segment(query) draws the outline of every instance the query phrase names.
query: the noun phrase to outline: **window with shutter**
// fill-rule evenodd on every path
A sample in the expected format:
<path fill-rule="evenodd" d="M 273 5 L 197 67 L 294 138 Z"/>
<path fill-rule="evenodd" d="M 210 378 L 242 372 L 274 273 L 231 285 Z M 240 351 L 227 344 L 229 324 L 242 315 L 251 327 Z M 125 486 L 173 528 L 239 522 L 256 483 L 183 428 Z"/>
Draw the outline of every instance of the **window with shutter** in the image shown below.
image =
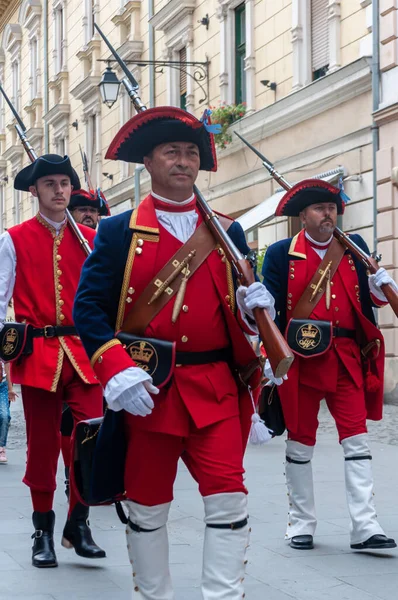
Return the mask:
<path fill-rule="evenodd" d="M 179 55 L 179 60 L 181 64 L 180 73 L 180 108 L 186 110 L 187 86 L 187 78 L 186 67 L 185 62 L 186 64 L 187 57 L 186 46 L 180 50 Z"/>
<path fill-rule="evenodd" d="M 245 67 L 244 61 L 246 53 L 246 21 L 245 2 L 235 9 L 235 100 L 236 104 L 240 104 L 246 100 L 246 80 L 244 67 Z"/>
<path fill-rule="evenodd" d="M 311 45 L 312 67 L 313 81 L 323 76 L 327 73 L 329 62 L 328 7 L 328 0 L 311 0 Z"/>

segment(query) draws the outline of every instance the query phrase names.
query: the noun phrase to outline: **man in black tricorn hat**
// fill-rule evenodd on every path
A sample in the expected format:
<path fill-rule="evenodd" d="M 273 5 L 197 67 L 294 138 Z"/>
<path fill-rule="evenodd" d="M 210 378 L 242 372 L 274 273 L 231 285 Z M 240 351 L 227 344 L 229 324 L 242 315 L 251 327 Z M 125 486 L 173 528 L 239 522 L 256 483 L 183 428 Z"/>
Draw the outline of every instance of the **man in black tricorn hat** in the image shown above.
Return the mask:
<path fill-rule="evenodd" d="M 347 198 L 341 190 L 324 181 L 309 179 L 296 184 L 283 196 L 276 210 L 275 216 L 299 216 L 304 227 L 297 236 L 274 243 L 268 248 L 263 265 L 264 283 L 274 296 L 278 325 L 296 356 L 286 381 L 275 380 L 269 365 L 266 374 L 277 385 L 288 432 L 285 467 L 289 501 L 288 523 L 286 537 L 294 549 L 312 549 L 316 522 L 311 461 L 315 447 L 320 401 L 324 398 L 335 421 L 344 456 L 347 501 L 351 521 L 350 536 L 351 548 L 359 550 L 396 548 L 395 540 L 387 538 L 377 520 L 373 499 L 373 481 L 366 423 L 366 419 L 380 420 L 382 416 L 384 361 L 384 339 L 375 323 L 373 308 L 385 305 L 386 299 L 381 289 L 382 284 L 396 285 L 383 267 L 369 277 L 362 263 L 343 248 L 333 235 L 338 216 L 343 214 Z M 366 243 L 359 235 L 351 234 L 350 238 L 369 255 Z"/>
<path fill-rule="evenodd" d="M 7 302 L 13 296 L 16 321 L 28 324 L 25 346 L 32 345 L 31 353 L 21 353 L 12 364 L 12 380 L 21 386 L 27 433 L 27 465 L 23 481 L 30 489 L 33 507 L 34 540 L 32 558 L 35 567 L 57 567 L 53 536 L 55 515 L 52 509 L 56 480 L 57 465 L 60 449 L 60 430 L 62 403 L 66 402 L 71 408 L 75 422 L 102 415 L 102 389 L 90 366 L 72 320 L 72 306 L 85 256 L 79 240 L 67 221 L 65 212 L 73 188 L 80 188 L 79 179 L 67 157 L 50 154 L 40 157 L 17 174 L 14 184 L 15 189 L 29 192 L 38 199 L 39 211 L 35 217 L 8 229 L 0 238 L 0 328 L 6 332 L 0 344 L 0 351 L 9 351 L 17 335 L 4 326 Z M 63 533 L 62 543 L 65 547 L 74 548 L 77 554 L 89 558 L 105 557 L 105 553 L 93 541 L 88 523 L 88 508 L 79 503 L 72 485 L 68 518 Z M 79 226 L 84 237 L 93 245 L 94 232 L 85 226 Z"/>
<path fill-rule="evenodd" d="M 95 194 L 91 191 L 87 191 L 83 189 L 79 189 L 72 192 L 69 207 L 68 207 L 72 215 L 76 222 L 87 226 L 95 230 L 96 230 L 101 217 L 102 216 L 110 216 L 110 211 L 107 203 L 101 191 L 99 189 Z"/>
<path fill-rule="evenodd" d="M 123 412 L 127 437 L 127 451 L 124 481 L 129 518 L 127 529 L 128 548 L 136 590 L 147 600 L 174 598 L 168 563 L 167 519 L 172 499 L 178 461 L 181 456 L 197 483 L 203 499 L 206 523 L 203 558 L 202 595 L 205 600 L 234 600 L 243 597 L 245 552 L 248 544 L 247 493 L 243 480 L 243 455 L 254 409 L 244 379 L 255 391 L 261 374 L 255 354 L 244 333 L 253 333 L 252 308 L 264 307 L 273 314 L 273 300 L 259 281 L 241 290 L 236 297 L 231 265 L 206 226 L 193 188 L 199 170 L 215 171 L 217 166 L 212 132 L 207 113 L 202 120 L 178 108 L 157 107 L 138 114 L 125 124 L 111 144 L 105 158 L 144 163 L 152 181 L 152 192 L 137 208 L 101 222 L 94 250 L 84 266 L 74 308 L 75 322 L 96 374 L 104 389 L 109 409 Z M 239 223 L 220 216 L 231 238 L 245 255 L 250 251 Z M 126 350 L 116 335 L 120 329 L 142 336 Z M 167 356 L 160 353 L 168 341 Z"/>

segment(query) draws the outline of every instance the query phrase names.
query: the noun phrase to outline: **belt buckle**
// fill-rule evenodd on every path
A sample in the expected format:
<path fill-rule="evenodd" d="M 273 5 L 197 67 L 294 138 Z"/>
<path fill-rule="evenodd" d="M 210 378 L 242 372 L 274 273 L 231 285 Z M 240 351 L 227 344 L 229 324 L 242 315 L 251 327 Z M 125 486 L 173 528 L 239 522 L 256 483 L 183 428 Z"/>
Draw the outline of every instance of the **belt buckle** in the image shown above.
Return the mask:
<path fill-rule="evenodd" d="M 54 333 L 54 326 L 49 325 L 45 325 L 43 329 L 44 333 L 44 338 L 49 339 L 55 337 Z M 48 333 L 48 329 L 52 329 L 53 330 L 53 334 L 52 335 Z"/>

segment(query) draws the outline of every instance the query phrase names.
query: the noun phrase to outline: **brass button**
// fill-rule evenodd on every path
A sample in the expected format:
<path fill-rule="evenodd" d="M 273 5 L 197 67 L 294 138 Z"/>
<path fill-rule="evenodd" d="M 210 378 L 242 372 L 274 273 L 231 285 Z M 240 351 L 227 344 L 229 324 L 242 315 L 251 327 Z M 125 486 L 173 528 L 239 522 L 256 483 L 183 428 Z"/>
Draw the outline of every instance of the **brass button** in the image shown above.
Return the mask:
<path fill-rule="evenodd" d="M 288 298 L 292 298 L 292 293 L 288 293 Z"/>
<path fill-rule="evenodd" d="M 359 285 L 355 285 L 355 289 L 358 290 L 359 289 Z"/>
<path fill-rule="evenodd" d="M 97 361 L 98 363 L 102 363 L 103 362 L 103 358 L 104 357 L 100 356 Z"/>
<path fill-rule="evenodd" d="M 185 343 L 188 341 L 188 337 L 185 335 L 183 335 L 181 339 L 182 342 Z"/>
<path fill-rule="evenodd" d="M 63 287 L 60 283 L 57 287 L 58 290 L 61 291 L 63 290 Z"/>
<path fill-rule="evenodd" d="M 292 279 L 296 278 L 295 277 L 294 274 L 291 274 L 290 277 Z"/>
<path fill-rule="evenodd" d="M 58 302 L 59 305 L 62 306 L 64 305 L 64 302 L 61 298 Z"/>
<path fill-rule="evenodd" d="M 226 295 L 225 298 L 226 302 L 230 302 L 230 295 Z"/>
<path fill-rule="evenodd" d="M 225 255 L 224 254 L 224 252 L 222 248 L 218 248 L 218 254 L 221 256 Z"/>
<path fill-rule="evenodd" d="M 126 300 L 127 303 L 131 303 L 132 301 L 133 300 L 129 297 L 127 297 Z"/>
<path fill-rule="evenodd" d="M 333 280 L 332 282 L 331 280 L 330 285 L 333 286 L 334 284 Z"/>
<path fill-rule="evenodd" d="M 142 254 L 142 249 L 141 247 L 137 247 L 135 251 L 136 254 L 138 255 Z"/>
<path fill-rule="evenodd" d="M 59 268 L 56 273 L 57 273 L 58 276 L 61 276 L 62 274 L 62 272 Z"/>
<path fill-rule="evenodd" d="M 292 310 L 292 309 L 291 305 L 288 305 L 287 308 L 287 310 Z"/>
<path fill-rule="evenodd" d="M 60 313 L 59 318 L 62 322 L 65 318 L 66 317 L 62 314 L 61 315 Z"/>
<path fill-rule="evenodd" d="M 56 260 L 60 261 L 62 257 L 60 256 L 62 255 L 57 254 L 56 259 Z"/>
<path fill-rule="evenodd" d="M 56 238 L 55 243 L 58 247 L 61 243 L 62 242 L 58 239 L 57 240 Z"/>
<path fill-rule="evenodd" d="M 351 270 L 355 271 L 355 266 L 351 266 Z"/>
<path fill-rule="evenodd" d="M 144 243 L 145 242 L 141 239 L 138 239 L 137 241 L 137 245 L 140 247 L 142 247 Z"/>
<path fill-rule="evenodd" d="M 335 324 L 338 325 L 339 325 L 339 320 L 336 320 Z"/>
<path fill-rule="evenodd" d="M 295 270 L 294 267 L 291 267 L 290 270 L 292 272 L 296 271 Z"/>
<path fill-rule="evenodd" d="M 331 297 L 333 298 L 331 299 L 336 299 L 336 295 L 334 294 L 333 293 Z"/>
<path fill-rule="evenodd" d="M 294 260 L 293 262 L 292 260 L 290 263 L 291 266 L 294 266 L 295 264 Z"/>
<path fill-rule="evenodd" d="M 188 312 L 189 309 L 187 305 L 183 305 L 182 308 L 183 312 Z"/>
<path fill-rule="evenodd" d="M 348 259 L 350 260 L 348 261 L 351 266 L 353 264 L 353 260 L 352 259 Z"/>
<path fill-rule="evenodd" d="M 336 305 L 335 310 L 336 312 L 340 310 L 339 309 Z"/>
<path fill-rule="evenodd" d="M 292 302 L 289 298 L 287 301 L 288 304 L 291 304 Z"/>
<path fill-rule="evenodd" d="M 181 364 L 176 364 L 175 367 L 178 368 L 182 366 Z"/>
<path fill-rule="evenodd" d="M 135 292 L 134 288 L 130 287 L 128 289 L 128 293 L 130 294 L 134 294 Z"/>

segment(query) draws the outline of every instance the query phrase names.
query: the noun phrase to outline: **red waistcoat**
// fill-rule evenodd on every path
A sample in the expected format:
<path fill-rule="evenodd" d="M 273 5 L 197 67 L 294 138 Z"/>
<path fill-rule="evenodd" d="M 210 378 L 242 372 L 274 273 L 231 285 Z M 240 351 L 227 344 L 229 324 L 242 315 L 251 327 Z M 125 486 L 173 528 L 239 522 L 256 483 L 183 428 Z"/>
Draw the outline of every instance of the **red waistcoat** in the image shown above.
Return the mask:
<path fill-rule="evenodd" d="M 384 342 L 380 332 L 361 312 L 358 277 L 352 257 L 345 253 L 331 282 L 331 300 L 329 309 L 326 308 L 326 295 L 324 294 L 309 318 L 319 320 L 331 321 L 334 326 L 353 330 L 360 329 L 367 341 L 376 339 L 380 340 L 380 352 L 373 364 L 374 372 L 380 382 L 379 390 L 370 392 L 365 389 L 365 397 L 369 419 L 379 420 L 382 416 L 384 356 Z M 296 356 L 288 375 L 288 380 L 280 386 L 279 393 L 284 409 L 288 430 L 295 431 L 299 415 L 298 398 L 299 384 L 305 385 L 326 392 L 332 392 L 336 390 L 337 375 L 340 361 L 345 367 L 347 374 L 358 388 L 363 385 L 363 366 L 359 345 L 354 339 L 337 337 L 333 339 L 332 346 L 326 353 L 319 356 L 306 359 Z M 292 312 L 319 265 L 321 260 L 301 231 L 288 251 L 291 258 L 289 265 L 288 300 L 288 312 Z M 297 255 L 302 260 L 295 260 Z"/>
<path fill-rule="evenodd" d="M 235 295 L 230 264 L 223 259 L 223 255 L 215 249 L 188 282 L 183 308 L 175 325 L 171 321 L 174 299 L 169 302 L 152 321 L 145 332 L 149 336 L 177 342 L 177 350 L 191 352 L 210 350 L 232 346 L 235 363 L 242 366 L 250 363 L 256 357 L 236 319 Z M 142 429 L 184 436 L 189 433 L 189 422 L 191 417 L 196 426 L 201 428 L 240 413 L 245 437 L 250 427 L 251 402 L 246 389 L 239 386 L 226 363 L 214 363 L 209 365 L 176 367 L 171 386 L 154 398 L 155 408 L 152 414 L 144 419 L 127 415 L 129 422 Z M 121 327 L 125 317 L 134 305 L 135 300 L 152 279 L 183 244 L 159 225 L 150 195 L 133 214 L 131 228 L 135 230 L 132 241 L 133 260 L 127 263 L 119 310 L 117 328 Z M 135 248 L 140 248 L 143 252 L 135 253 Z M 202 222 L 199 215 L 198 225 Z"/>
<path fill-rule="evenodd" d="M 73 326 L 72 309 L 81 270 L 86 256 L 70 226 L 65 224 L 57 236 L 53 227 L 38 215 L 33 218 L 8 230 L 16 250 L 16 278 L 13 296 L 16 321 L 28 323 L 40 328 L 47 325 Z M 38 338 L 33 339 L 34 349 L 32 354 L 12 364 L 13 382 L 56 392 L 64 356 L 67 355 L 76 371 L 84 382 L 90 384 L 98 384 L 78 335 L 46 339 Z M 89 228 L 78 225 L 91 245 L 96 233 Z"/>

